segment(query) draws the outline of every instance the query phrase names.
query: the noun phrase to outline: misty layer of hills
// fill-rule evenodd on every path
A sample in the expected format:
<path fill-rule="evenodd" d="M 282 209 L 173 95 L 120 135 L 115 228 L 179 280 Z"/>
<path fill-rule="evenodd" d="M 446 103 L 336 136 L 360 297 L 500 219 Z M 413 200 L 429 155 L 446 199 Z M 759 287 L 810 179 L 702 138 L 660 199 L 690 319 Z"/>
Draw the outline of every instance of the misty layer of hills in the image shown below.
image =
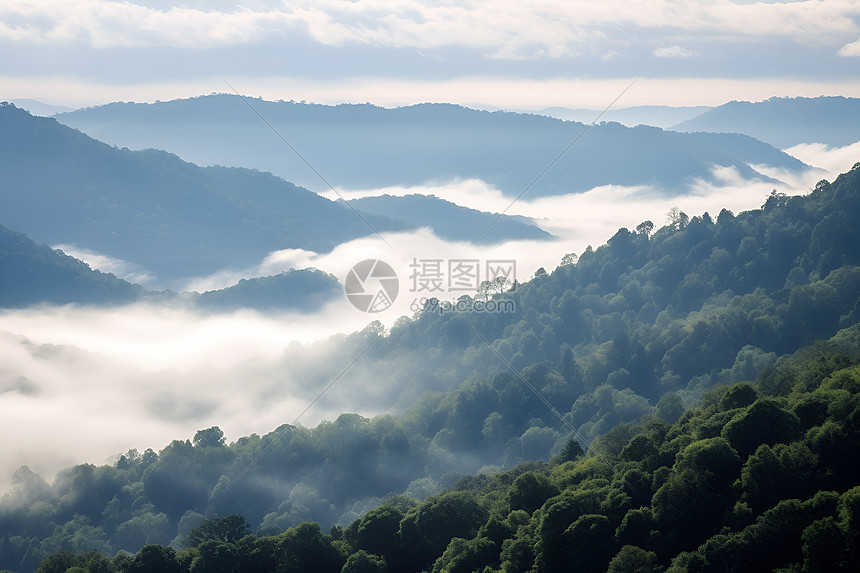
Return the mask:
<path fill-rule="evenodd" d="M 144 288 L 119 279 L 111 274 L 106 274 L 93 270 L 83 262 L 45 245 L 36 243 L 25 235 L 0 226 L 0 308 L 18 308 L 42 303 L 59 304 L 75 303 L 86 304 L 120 304 L 138 301 L 147 295 Z"/>
<path fill-rule="evenodd" d="M 619 109 L 612 109 L 605 111 L 592 109 L 553 107 L 530 113 L 553 117 L 564 120 L 588 124 L 592 123 L 599 115 L 601 121 L 612 122 L 617 122 L 630 127 L 634 127 L 638 125 L 648 125 L 668 129 L 677 124 L 697 117 L 713 108 L 705 106 L 673 107 L 669 106 L 633 106 Z"/>
<path fill-rule="evenodd" d="M 201 165 L 234 165 L 270 171 L 318 193 L 329 189 L 257 116 L 246 101 L 280 133 L 332 186 L 356 189 L 422 185 L 430 181 L 477 178 L 496 186 L 507 196 L 517 196 L 585 129 L 585 125 L 538 115 L 479 111 L 449 104 L 424 104 L 387 110 L 370 104 L 330 106 L 249 98 L 245 101 L 234 95 L 213 95 L 151 104 L 116 103 L 55 115 L 62 122 L 107 143 L 137 149 L 153 147 L 166 150 Z M 805 170 L 806 165 L 766 144 L 744 135 L 675 133 L 644 126 L 629 128 L 613 122 L 594 126 L 576 145 L 576 152 L 565 154 L 528 192 L 533 197 L 582 192 L 601 185 L 653 185 L 667 194 L 683 193 L 694 179 L 714 181 L 713 166 L 734 167 L 742 177 L 767 179 L 749 166 L 764 164 L 793 171 Z"/>
<path fill-rule="evenodd" d="M 532 221 L 526 218 L 487 213 L 459 206 L 453 203 L 431 196 L 413 194 L 400 197 L 387 195 L 367 197 L 350 201 L 352 206 L 360 210 L 407 222 L 417 227 L 431 227 L 439 236 L 455 241 L 475 241 L 480 244 L 499 242 L 506 240 L 538 240 L 551 239 L 552 235 L 535 226 Z M 476 235 L 485 230 L 477 240 Z"/>
<path fill-rule="evenodd" d="M 412 397 L 401 413 L 368 418 L 348 413 L 312 428 L 284 425 L 264 436 L 253 434 L 228 444 L 216 426 L 173 441 L 160 451 L 129 452 L 112 465 L 79 465 L 60 472 L 52 485 L 25 467 L 14 475 L 15 493 L 4 499 L 0 516 L 2 566 L 30 572 L 42 557 L 64 551 L 137 551 L 146 544 L 174 545 L 184 557 L 164 548 L 143 549 L 124 569 L 147 565 L 156 553 L 175 572 L 246 555 L 270 555 L 277 570 L 298 571 L 312 563 L 321 570 L 338 572 L 361 549 L 377 568 L 342 570 L 473 571 L 475 567 L 519 571 L 605 570 L 618 556 L 658 572 L 674 561 L 679 571 L 744 570 L 721 565 L 746 554 L 771 568 L 824 558 L 831 547 L 840 566 L 856 549 L 858 411 L 857 354 L 860 313 L 860 164 L 831 183 L 821 182 L 808 196 L 788 197 L 774 192 L 760 210 L 677 218 L 658 230 L 646 221 L 635 230 L 621 229 L 605 244 L 496 298 L 514 301 L 513 313 L 419 313 L 386 331 L 378 324 L 334 341 L 335 350 L 315 359 L 312 347 L 285 351 L 282 371 L 310 381 L 321 368 L 338 370 L 361 355 L 337 389 L 339 394 L 378 392 Z M 199 537 L 206 519 L 234 514 L 248 519 L 237 539 Z M 395 493 L 419 499 L 454 486 L 420 505 Z M 247 538 L 240 547 L 239 538 L 250 530 L 269 542 Z M 760 549 L 774 546 L 792 548 L 778 554 Z M 72 556 L 60 554 L 57 563 L 71 563 Z M 722 386 L 759 379 L 757 385 Z M 482 474 L 456 483 L 462 473 Z M 700 402 L 703 410 L 683 411 Z"/>
<path fill-rule="evenodd" d="M 162 151 L 117 149 L 47 118 L 35 117 L 10 105 L 0 106 L 0 170 L 4 174 L 0 189 L 0 212 L 6 225 L 48 244 L 69 244 L 138 265 L 162 281 L 209 274 L 226 267 L 247 268 L 259 262 L 271 251 L 294 247 L 323 253 L 343 242 L 374 233 L 430 226 L 443 238 L 460 238 L 460 228 L 477 228 L 495 216 L 461 208 L 437 198 L 424 198 L 420 212 L 407 199 L 387 198 L 371 205 L 383 212 L 403 215 L 409 222 L 367 212 L 361 220 L 348 206 L 329 200 L 268 173 L 239 168 L 213 167 L 202 168 Z M 528 221 L 504 216 L 481 241 L 551 237 Z"/>
<path fill-rule="evenodd" d="M 200 293 L 184 293 L 180 295 L 169 291 L 152 292 L 110 274 L 91 269 L 86 263 L 42 244 L 38 244 L 25 235 L 0 226 L 0 308 L 21 308 L 41 304 L 119 305 L 137 302 L 180 303 L 211 311 L 228 311 L 245 308 L 263 311 L 292 309 L 310 313 L 343 292 L 337 277 L 316 269 L 290 270 L 273 276 L 245 279 L 228 288 Z"/>
<path fill-rule="evenodd" d="M 832 146 L 844 146 L 860 141 L 860 99 L 840 97 L 794 98 L 775 98 L 760 102 L 733 101 L 710 110 L 694 118 L 680 122 L 671 129 L 687 132 L 707 132 L 740 133 L 751 136 L 782 149 L 804 143 L 822 143 Z"/>

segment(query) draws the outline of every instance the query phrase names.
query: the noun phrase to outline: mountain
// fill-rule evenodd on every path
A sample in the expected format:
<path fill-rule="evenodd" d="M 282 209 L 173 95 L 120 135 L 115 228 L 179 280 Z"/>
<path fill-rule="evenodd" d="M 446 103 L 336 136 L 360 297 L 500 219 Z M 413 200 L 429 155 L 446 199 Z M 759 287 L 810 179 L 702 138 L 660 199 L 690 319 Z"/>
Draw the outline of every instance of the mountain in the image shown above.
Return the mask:
<path fill-rule="evenodd" d="M 343 288 L 337 278 L 332 275 L 316 269 L 288 270 L 278 275 L 240 280 L 237 284 L 223 289 L 190 295 L 190 302 L 203 309 L 225 311 L 247 308 L 265 312 L 288 309 L 304 312 L 312 312 L 339 295 L 343 297 Z"/>
<path fill-rule="evenodd" d="M 478 239 L 477 244 L 485 244 L 501 242 L 507 240 L 539 240 L 552 239 L 552 235 L 542 230 L 529 218 L 483 212 L 459 206 L 448 201 L 432 196 L 413 194 L 404 196 L 383 195 L 351 200 L 350 205 L 359 210 L 406 222 L 415 227 L 430 227 L 440 237 L 453 241 L 473 241 L 484 229 L 488 230 Z"/>
<path fill-rule="evenodd" d="M 43 244 L 38 244 L 22 233 L 16 232 L 0 225 L 0 308 L 19 308 L 42 303 L 59 304 L 77 303 L 82 304 L 122 304 L 138 300 L 147 293 L 143 287 L 129 283 L 110 274 L 105 274 L 91 268 L 81 261 Z"/>
<path fill-rule="evenodd" d="M 681 134 L 645 126 L 629 128 L 616 123 L 597 124 L 578 140 L 586 126 L 539 115 L 480 111 L 449 104 L 423 104 L 387 110 L 370 104 L 332 106 L 213 95 L 151 104 L 115 103 L 57 115 L 56 119 L 111 144 L 138 149 L 150 147 L 164 149 L 196 163 L 241 166 L 269 171 L 321 193 L 327 186 L 249 107 L 248 103 L 334 187 L 369 189 L 400 185 L 414 186 L 433 181 L 478 178 L 494 185 L 510 198 L 519 195 L 571 142 L 578 141 L 529 191 L 529 197 L 581 192 L 603 185 L 652 185 L 666 194 L 683 193 L 694 179 L 714 181 L 713 166 L 735 167 L 742 176 L 766 179 L 748 165 L 765 164 L 794 171 L 807 169 L 800 161 L 749 137 L 729 134 Z"/>
<path fill-rule="evenodd" d="M 491 300 L 514 303 L 501 312 L 478 311 L 440 313 L 428 308 L 386 330 L 378 323 L 318 345 L 287 347 L 276 370 L 279 384 L 303 385 L 307 404 L 339 394 L 355 409 L 367 395 L 408 400 L 396 412 L 368 418 L 346 413 L 311 428 L 285 424 L 264 435 L 252 434 L 228 444 L 218 426 L 206 428 L 155 451 L 130 451 L 108 466 L 83 464 L 62 470 L 51 485 L 26 467 L 15 472 L 13 489 L 0 508 L 0 565 L 29 573 L 46 554 L 57 553 L 66 563 L 43 571 L 67 570 L 72 553 L 138 551 L 136 570 L 179 570 L 178 565 L 155 567 L 149 559 L 177 555 L 146 544 L 173 544 L 184 566 L 202 570 L 215 559 L 262 558 L 265 553 L 299 571 L 298 559 L 311 559 L 319 570 L 339 571 L 347 559 L 387 560 L 396 571 L 496 569 L 504 562 L 508 571 L 603 571 L 616 559 L 693 571 L 773 570 L 809 560 L 809 570 L 841 570 L 817 565 L 832 555 L 843 563 L 857 548 L 860 322 L 860 166 L 830 182 L 821 182 L 807 196 L 772 195 L 760 210 L 681 217 L 658 229 L 644 221 L 634 232 L 621 228 L 608 242 Z M 203 526 L 207 518 L 233 515 L 245 516 Z M 637 570 L 630 563 L 612 566 L 612 571 Z M 336 391 L 320 396 L 346 372 Z M 33 344 L 30 353 L 47 356 L 46 349 Z M 258 560 L 248 570 L 272 570 Z"/>
<path fill-rule="evenodd" d="M 42 116 L 48 116 L 59 113 L 69 112 L 74 110 L 74 108 L 60 105 L 47 104 L 37 100 L 23 98 L 25 99 L 16 99 L 11 102 L 18 107 L 26 110 L 33 115 Z"/>
<path fill-rule="evenodd" d="M 273 276 L 244 279 L 235 285 L 219 290 L 178 295 L 169 291 L 153 292 L 109 274 L 92 269 L 85 263 L 62 252 L 35 242 L 25 235 L 0 225 L 0 308 L 20 308 L 42 304 L 117 305 L 143 301 L 162 303 L 177 303 L 190 304 L 202 310 L 223 312 L 244 309 L 263 311 L 292 310 L 311 312 L 337 296 L 342 296 L 342 287 L 336 277 L 315 269 L 290 270 Z"/>
<path fill-rule="evenodd" d="M 846 146 L 860 141 L 860 98 L 822 97 L 812 98 L 773 98 L 760 102 L 733 101 L 710 110 L 697 117 L 679 123 L 671 129 L 684 132 L 705 132 L 740 133 L 748 135 L 782 149 L 803 143 L 824 143 L 830 146 Z"/>
<path fill-rule="evenodd" d="M 271 175 L 247 169 L 217 167 L 201 168 L 164 151 L 118 149 L 95 140 L 52 119 L 35 117 L 10 105 L 0 106 L 0 173 L 0 213 L 20 231 L 51 244 L 69 244 L 137 264 L 164 281 L 212 273 L 227 266 L 253 266 L 274 249 L 299 248 L 324 252 L 345 241 L 374 233 L 351 209 Z M 369 215 L 365 218 L 380 232 L 408 229 L 407 223 Z"/>
<path fill-rule="evenodd" d="M 667 129 L 681 122 L 692 119 L 714 108 L 705 106 L 674 107 L 668 106 L 634 106 L 626 108 L 611 109 L 602 114 L 600 120 L 608 122 L 617 122 L 630 127 L 634 127 L 638 125 L 647 125 Z M 542 110 L 522 113 L 531 113 L 553 117 L 559 119 L 589 124 L 601 114 L 601 110 L 577 108 L 551 107 Z"/>

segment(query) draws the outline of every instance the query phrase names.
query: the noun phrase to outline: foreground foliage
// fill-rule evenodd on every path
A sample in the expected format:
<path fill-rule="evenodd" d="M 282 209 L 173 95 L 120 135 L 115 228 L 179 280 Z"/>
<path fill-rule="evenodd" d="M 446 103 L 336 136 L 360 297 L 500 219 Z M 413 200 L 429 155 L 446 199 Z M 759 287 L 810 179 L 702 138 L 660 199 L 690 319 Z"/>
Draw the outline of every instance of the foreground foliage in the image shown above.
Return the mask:
<path fill-rule="evenodd" d="M 549 462 L 527 462 L 507 471 L 465 477 L 448 490 L 419 503 L 397 495 L 344 528 L 334 527 L 326 535 L 316 523 L 304 523 L 277 535 L 247 534 L 249 524 L 238 515 L 206 520 L 184 539 L 179 550 L 153 545 L 144 546 L 134 557 L 123 553 L 112 559 L 92 553 L 75 556 L 63 551 L 44 560 L 37 573 L 177 571 L 201 572 L 308 571 L 556 572 L 561 571 L 659 572 L 800 571 L 850 571 L 860 555 L 860 327 L 852 327 L 826 343 L 818 343 L 784 359 L 762 374 L 758 382 L 715 387 L 707 393 L 700 407 L 686 411 L 674 425 L 652 416 L 637 425 L 620 425 L 593 444 L 585 456 L 575 440 Z"/>

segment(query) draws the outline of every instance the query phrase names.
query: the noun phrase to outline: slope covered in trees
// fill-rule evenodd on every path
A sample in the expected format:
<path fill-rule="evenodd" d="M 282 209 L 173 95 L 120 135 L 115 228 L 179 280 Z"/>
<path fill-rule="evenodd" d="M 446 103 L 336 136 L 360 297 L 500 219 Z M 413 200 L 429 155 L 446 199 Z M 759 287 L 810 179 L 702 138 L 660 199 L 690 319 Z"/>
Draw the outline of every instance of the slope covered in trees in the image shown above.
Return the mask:
<path fill-rule="evenodd" d="M 95 554 L 58 553 L 42 561 L 38 573 L 64 572 L 74 565 L 86 571 L 233 571 L 237 572 L 286 571 L 357 572 L 361 571 L 514 572 L 612 571 L 619 572 L 852 571 L 860 552 L 860 327 L 855 326 L 783 359 L 763 372 L 757 382 L 715 386 L 704 395 L 700 407 L 688 410 L 673 425 L 656 416 L 616 427 L 593 444 L 585 455 L 574 440 L 548 462 L 525 462 L 508 471 L 465 477 L 444 492 L 419 502 L 396 495 L 345 527 L 334 527 L 325 535 L 316 523 L 303 523 L 276 535 L 264 530 L 251 535 L 249 523 L 239 515 L 211 518 L 180 535 L 173 548 L 146 545 L 133 557 L 122 553 L 112 560 Z"/>
<path fill-rule="evenodd" d="M 23 468 L 15 477 L 20 489 L 3 503 L 0 528 L 11 535 L 6 545 L 13 556 L 69 550 L 136 551 L 146 543 L 178 543 L 207 516 L 242 514 L 257 532 L 279 532 L 307 521 L 346 526 L 393 494 L 405 493 L 419 499 L 452 485 L 459 475 L 507 470 L 522 462 L 572 456 L 574 436 L 592 455 L 561 470 L 535 465 L 545 499 L 523 503 L 534 511 L 567 486 L 604 479 L 583 515 L 593 516 L 566 532 L 581 515 L 563 508 L 580 503 L 579 496 L 561 503 L 558 529 L 547 530 L 547 546 L 558 548 L 610 539 L 629 509 L 615 492 L 616 473 L 605 474 L 600 457 L 641 464 L 654 452 L 622 458 L 629 424 L 651 415 L 654 448 L 669 452 L 648 462 L 641 484 L 630 476 L 641 505 L 665 495 L 667 505 L 650 507 L 661 529 L 689 532 L 690 538 L 630 542 L 664 563 L 712 537 L 712 530 L 699 530 L 658 509 L 688 499 L 667 489 L 656 495 L 671 473 L 687 471 L 671 457 L 700 440 L 723 439 L 697 446 L 706 460 L 733 461 L 738 468 L 757 450 L 756 434 L 761 426 L 784 433 L 760 439 L 772 444 L 808 439 L 797 432 L 827 426 L 815 450 L 834 444 L 835 459 L 841 457 L 842 437 L 851 433 L 849 410 L 806 427 L 784 412 L 803 418 L 800 403 L 791 395 L 806 369 L 777 359 L 860 322 L 860 253 L 856 247 L 860 217 L 860 165 L 831 183 L 822 182 L 807 196 L 789 198 L 774 192 L 760 210 L 691 218 L 679 212 L 660 230 L 644 222 L 634 233 L 622 228 L 608 243 L 560 266 L 496 298 L 515 301 L 514 313 L 437 313 L 429 309 L 403 320 L 382 337 L 380 324 L 335 340 L 322 365 L 314 362 L 314 347 L 286 350 L 283 372 L 310 380 L 306 389 L 312 398 L 358 355 L 364 354 L 332 392 L 352 397 L 402 395 L 404 413 L 367 419 L 351 413 L 312 428 L 283 426 L 264 436 L 252 435 L 227 444 L 217 427 L 199 431 L 192 440 L 176 440 L 159 452 L 129 453 L 110 466 L 81 465 L 64 470 L 51 485 Z M 703 414 L 695 420 L 681 413 L 715 388 L 762 375 L 752 402 Z M 490 507 L 475 497 L 462 527 L 430 511 L 426 523 L 415 514 L 404 535 L 428 539 L 425 529 L 441 519 L 450 535 L 470 539 L 490 515 Z M 450 537 L 404 551 L 427 568 L 448 548 Z M 285 536 L 314 543 L 323 560 L 328 542 L 315 527 L 304 524 Z M 811 362 L 823 369 L 852 367 L 853 349 L 845 355 Z M 704 486 L 733 484 L 735 467 L 727 463 L 721 475 L 707 476 Z M 476 546 L 458 541 L 450 556 L 492 551 L 483 540 Z M 710 510 L 732 510 L 740 499 L 730 487 Z M 464 507 L 463 492 L 431 501 L 429 507 Z M 519 512 L 508 525 L 514 533 L 527 522 Z M 599 555 L 609 560 L 620 548 L 612 542 Z M 510 549 L 528 557 L 529 540 Z M 753 526 L 739 506 L 736 524 Z M 747 502 L 754 517 L 769 508 Z M 569 564 L 572 555 L 555 555 L 553 563 Z M 855 408 L 849 383 L 844 407 Z M 673 435 L 657 418 L 669 424 L 680 420 Z M 569 470 L 588 478 L 556 477 Z M 403 515 L 387 526 L 399 532 Z M 685 432 L 694 439 L 668 444 Z M 314 381 L 324 365 L 330 375 Z M 619 425 L 624 429 L 592 442 Z M 833 482 L 838 495 L 849 485 Z M 364 550 L 385 556 L 386 548 Z"/>
<path fill-rule="evenodd" d="M 0 308 L 16 308 L 42 303 L 64 304 L 68 303 L 97 304 L 116 304 L 132 302 L 140 299 L 146 292 L 144 288 L 120 279 L 112 275 L 93 270 L 83 262 L 45 245 L 36 243 L 22 233 L 18 233 L 0 225 Z"/>

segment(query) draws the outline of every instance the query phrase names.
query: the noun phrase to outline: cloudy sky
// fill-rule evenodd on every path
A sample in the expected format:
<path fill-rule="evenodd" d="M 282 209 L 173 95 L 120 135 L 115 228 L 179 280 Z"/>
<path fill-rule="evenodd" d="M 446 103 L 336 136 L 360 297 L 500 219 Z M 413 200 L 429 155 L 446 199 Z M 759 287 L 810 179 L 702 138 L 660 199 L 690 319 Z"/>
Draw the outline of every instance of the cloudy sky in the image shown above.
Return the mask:
<path fill-rule="evenodd" d="M 783 2 L 651 0 L 647 1 L 511 0 L 476 1 L 252 0 L 236 3 L 223 0 L 127 0 L 4 0 L 0 5 L 0 83 L 3 99 L 31 98 L 73 106 L 119 100 L 148 101 L 227 91 L 223 78 L 245 93 L 273 99 L 301 99 L 323 103 L 371 101 L 384 106 L 443 100 L 487 107 L 536 108 L 554 105 L 603 108 L 635 78 L 641 78 L 620 104 L 716 105 L 732 99 L 760 100 L 773 96 L 860 95 L 860 0 L 808 0 Z"/>

